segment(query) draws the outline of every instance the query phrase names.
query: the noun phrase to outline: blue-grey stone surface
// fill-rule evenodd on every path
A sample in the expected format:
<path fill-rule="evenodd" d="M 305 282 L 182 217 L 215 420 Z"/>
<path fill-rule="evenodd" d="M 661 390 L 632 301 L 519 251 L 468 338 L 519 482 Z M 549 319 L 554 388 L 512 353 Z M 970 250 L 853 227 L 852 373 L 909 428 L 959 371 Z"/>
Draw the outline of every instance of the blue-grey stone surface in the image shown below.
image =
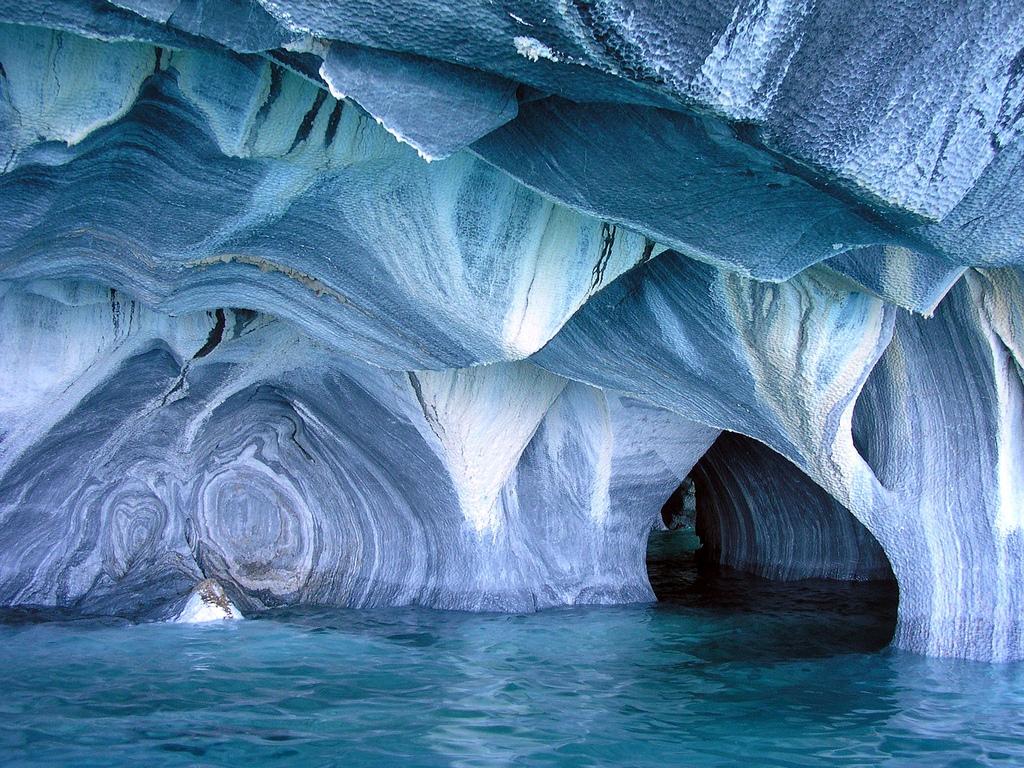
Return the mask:
<path fill-rule="evenodd" d="M 725 565 L 773 579 L 790 580 L 825 578 L 850 581 L 893 579 L 883 548 L 860 521 L 798 469 L 759 442 L 737 433 L 723 433 L 692 471 L 697 506 L 695 526 L 702 543 L 701 554 Z"/>
<path fill-rule="evenodd" d="M 514 610 L 650 599 L 643 546 L 664 502 L 692 471 L 704 474 L 706 535 L 717 531 L 721 561 L 777 577 L 867 578 L 892 571 L 901 592 L 895 645 L 918 652 L 990 660 L 1024 658 L 1024 169 L 1024 6 L 1010 3 L 594 0 L 333 2 L 298 0 L 54 0 L 30 5 L 0 0 L 0 580 L 0 604 L 50 606 L 141 620 L 178 618 L 202 584 L 219 584 L 240 614 L 288 603 L 363 606 L 419 603 L 443 608 Z"/>
<path fill-rule="evenodd" d="M 357 103 L 398 139 L 413 146 L 426 160 L 444 159 L 516 117 L 518 110 L 516 82 L 469 68 L 412 55 L 335 42 L 329 47 L 319 74 L 338 98 L 350 98 Z"/>

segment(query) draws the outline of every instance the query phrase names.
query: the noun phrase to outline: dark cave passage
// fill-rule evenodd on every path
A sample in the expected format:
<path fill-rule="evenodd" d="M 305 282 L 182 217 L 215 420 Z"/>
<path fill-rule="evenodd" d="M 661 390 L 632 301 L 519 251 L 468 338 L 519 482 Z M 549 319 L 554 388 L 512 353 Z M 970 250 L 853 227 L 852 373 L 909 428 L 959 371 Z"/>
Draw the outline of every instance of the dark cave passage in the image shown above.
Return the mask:
<path fill-rule="evenodd" d="M 647 548 L 647 574 L 661 608 L 706 611 L 716 616 L 758 614 L 758 623 L 764 630 L 756 640 L 764 654 L 786 658 L 877 651 L 891 642 L 897 620 L 898 588 L 882 547 L 857 519 L 795 466 L 757 441 L 737 434 L 723 433 L 662 508 L 663 529 L 652 531 Z"/>

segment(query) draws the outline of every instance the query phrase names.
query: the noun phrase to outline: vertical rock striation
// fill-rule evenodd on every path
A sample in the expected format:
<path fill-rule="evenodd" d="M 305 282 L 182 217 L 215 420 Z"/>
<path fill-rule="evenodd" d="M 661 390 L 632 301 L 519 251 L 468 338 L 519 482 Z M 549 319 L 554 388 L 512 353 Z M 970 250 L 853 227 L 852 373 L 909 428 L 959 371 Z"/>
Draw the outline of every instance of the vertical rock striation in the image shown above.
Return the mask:
<path fill-rule="evenodd" d="M 966 655 L 1003 660 L 1024 656 L 1024 587 L 1021 476 L 1021 427 L 1022 411 L 1020 273 L 1014 269 L 969 273 L 940 307 L 932 320 L 901 317 L 894 339 L 868 382 L 854 418 L 854 437 L 885 489 L 865 519 L 887 551 L 900 584 L 900 611 L 896 642 L 904 646 L 939 655 Z"/>

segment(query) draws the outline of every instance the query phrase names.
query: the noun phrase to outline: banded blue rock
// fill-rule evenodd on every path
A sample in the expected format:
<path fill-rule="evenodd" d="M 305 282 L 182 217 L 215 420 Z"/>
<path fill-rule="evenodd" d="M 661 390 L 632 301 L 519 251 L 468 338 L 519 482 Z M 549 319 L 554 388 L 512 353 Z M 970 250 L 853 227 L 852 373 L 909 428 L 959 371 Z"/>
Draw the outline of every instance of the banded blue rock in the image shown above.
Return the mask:
<path fill-rule="evenodd" d="M 651 601 L 643 548 L 665 502 L 684 481 L 696 487 L 698 524 L 711 558 L 773 578 L 896 579 L 901 594 L 895 645 L 921 653 L 989 660 L 1024 659 L 1024 363 L 1022 165 L 1024 10 L 1020 4 L 874 3 L 589 1 L 328 3 L 302 0 L 56 0 L 36 9 L 0 0 L 0 603 L 142 620 L 200 621 L 291 605 L 370 607 L 416 604 L 448 609 L 522 611 L 570 604 Z"/>

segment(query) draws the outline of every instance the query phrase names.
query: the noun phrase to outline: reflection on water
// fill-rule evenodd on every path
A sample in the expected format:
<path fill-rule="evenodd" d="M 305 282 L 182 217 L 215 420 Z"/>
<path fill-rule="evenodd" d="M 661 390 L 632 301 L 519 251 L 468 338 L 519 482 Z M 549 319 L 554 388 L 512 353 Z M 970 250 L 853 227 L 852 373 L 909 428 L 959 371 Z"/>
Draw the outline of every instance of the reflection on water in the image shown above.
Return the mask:
<path fill-rule="evenodd" d="M 445 613 L 413 608 L 372 611 L 288 610 L 237 624 L 192 627 L 81 622 L 36 623 L 19 620 L 0 625 L 0 666 L 5 672 L 0 708 L 0 762 L 10 765 L 280 765 L 537 766 L 930 765 L 1024 765 L 1024 665 L 988 665 L 927 659 L 882 648 L 893 630 L 893 587 L 805 582 L 788 585 L 697 569 L 681 538 L 654 537 L 650 569 L 661 604 L 574 608 L 523 615 Z"/>
<path fill-rule="evenodd" d="M 776 582 L 723 567 L 700 562 L 696 556 L 699 540 L 691 531 L 653 532 L 648 547 L 648 573 L 661 608 L 668 611 L 690 610 L 712 615 L 719 621 L 734 622 L 739 630 L 735 636 L 740 645 L 733 647 L 719 642 L 708 653 L 718 653 L 723 660 L 733 654 L 750 661 L 756 658 L 765 661 L 831 656 L 841 653 L 870 653 L 884 649 L 891 640 L 895 629 L 898 595 L 896 582 L 839 582 L 824 580 L 804 580 L 792 582 Z M 749 633 L 753 623 L 757 628 L 757 644 L 751 647 Z"/>

